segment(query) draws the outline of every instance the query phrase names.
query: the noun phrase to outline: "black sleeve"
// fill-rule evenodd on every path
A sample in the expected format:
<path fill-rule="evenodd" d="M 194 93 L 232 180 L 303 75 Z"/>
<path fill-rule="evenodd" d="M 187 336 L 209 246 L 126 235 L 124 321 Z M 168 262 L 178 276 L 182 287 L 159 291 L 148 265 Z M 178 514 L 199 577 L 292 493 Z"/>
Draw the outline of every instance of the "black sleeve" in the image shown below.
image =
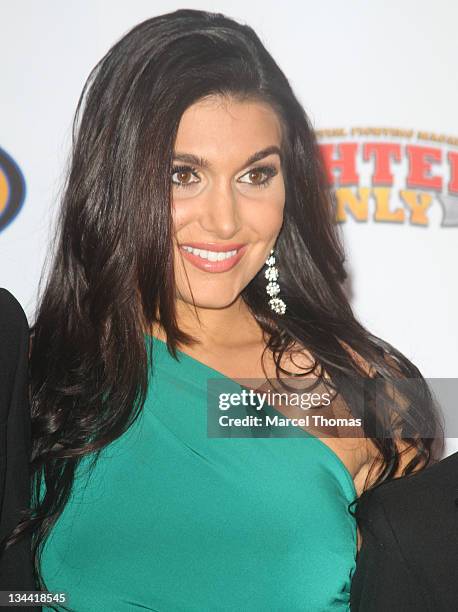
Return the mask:
<path fill-rule="evenodd" d="M 361 518 L 360 527 L 362 538 L 362 545 L 357 557 L 356 569 L 353 577 L 351 589 L 351 612 L 426 612 L 433 611 L 428 601 L 428 594 L 422 592 L 421 586 L 416 578 L 403 554 L 394 530 L 385 510 L 383 502 L 374 490 L 375 495 L 370 496 L 366 499 L 360 514 Z"/>
<path fill-rule="evenodd" d="M 16 298 L 5 289 L 0 288 L 0 538 L 4 538 L 18 522 L 20 518 L 19 511 L 28 507 L 30 503 L 30 475 L 31 429 L 30 409 L 28 393 L 28 373 L 29 327 L 25 313 Z M 0 590 L 36 590 L 33 578 L 31 558 L 31 538 L 24 538 L 7 549 L 0 559 Z M 41 607 L 28 607 L 27 609 L 41 610 Z"/>

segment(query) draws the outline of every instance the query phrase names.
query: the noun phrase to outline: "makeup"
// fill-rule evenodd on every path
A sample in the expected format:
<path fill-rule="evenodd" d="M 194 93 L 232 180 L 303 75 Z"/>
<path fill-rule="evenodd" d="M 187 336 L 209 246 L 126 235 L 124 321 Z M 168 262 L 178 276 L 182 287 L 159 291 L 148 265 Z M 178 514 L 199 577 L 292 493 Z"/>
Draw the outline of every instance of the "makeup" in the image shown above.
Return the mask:
<path fill-rule="evenodd" d="M 180 245 L 180 249 L 183 256 L 186 259 L 196 267 L 207 272 L 224 272 L 233 268 L 241 259 L 248 248 L 248 244 L 229 244 L 225 245 L 214 243 L 185 243 Z"/>

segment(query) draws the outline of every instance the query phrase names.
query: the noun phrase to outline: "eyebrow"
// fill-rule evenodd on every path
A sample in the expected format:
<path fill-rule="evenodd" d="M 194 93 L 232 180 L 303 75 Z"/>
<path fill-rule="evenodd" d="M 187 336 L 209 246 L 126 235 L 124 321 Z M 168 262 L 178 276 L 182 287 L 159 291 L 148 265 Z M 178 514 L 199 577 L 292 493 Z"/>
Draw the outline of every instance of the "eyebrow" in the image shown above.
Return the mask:
<path fill-rule="evenodd" d="M 210 169 L 211 165 L 208 160 L 190 153 L 176 152 L 173 157 L 174 160 L 188 163 L 201 168 Z M 276 154 L 280 156 L 280 161 L 282 161 L 282 154 L 280 149 L 277 145 L 272 145 L 256 152 L 247 159 L 240 169 L 242 169 L 249 165 L 254 163 L 272 154 Z"/>

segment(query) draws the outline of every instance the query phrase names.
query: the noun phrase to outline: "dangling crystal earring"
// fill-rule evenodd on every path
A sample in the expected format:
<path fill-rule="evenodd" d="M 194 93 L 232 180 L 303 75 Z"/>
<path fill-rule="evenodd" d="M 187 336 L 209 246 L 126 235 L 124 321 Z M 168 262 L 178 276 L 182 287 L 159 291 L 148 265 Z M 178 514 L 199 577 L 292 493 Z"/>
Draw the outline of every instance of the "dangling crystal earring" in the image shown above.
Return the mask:
<path fill-rule="evenodd" d="M 271 298 L 268 303 L 273 311 L 281 315 L 285 314 L 286 308 L 285 302 L 280 297 L 276 297 L 280 292 L 280 287 L 277 281 L 278 279 L 278 270 L 275 264 L 276 260 L 274 254 L 274 249 L 271 249 L 270 254 L 265 263 L 268 267 L 265 273 L 265 278 L 269 281 L 266 287 L 266 292 Z"/>

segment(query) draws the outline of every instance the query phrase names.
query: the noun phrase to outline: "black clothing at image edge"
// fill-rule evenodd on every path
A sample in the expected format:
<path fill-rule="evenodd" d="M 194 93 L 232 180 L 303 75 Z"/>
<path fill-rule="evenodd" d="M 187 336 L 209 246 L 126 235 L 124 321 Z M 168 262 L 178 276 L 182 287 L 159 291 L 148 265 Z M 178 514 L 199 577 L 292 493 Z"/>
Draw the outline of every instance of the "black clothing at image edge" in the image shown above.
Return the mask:
<path fill-rule="evenodd" d="M 361 504 L 360 511 L 364 523 L 361 529 L 363 541 L 358 557 L 351 588 L 351 610 L 365 612 L 450 612 L 458 610 L 458 586 L 457 582 L 458 556 L 458 451 L 418 473 L 392 480 L 369 492 Z"/>
<path fill-rule="evenodd" d="M 28 373 L 29 327 L 26 316 L 19 302 L 8 290 L 0 287 L 0 524 L 0 538 L 5 537 L 20 519 L 19 511 L 30 505 L 30 474 L 31 428 L 30 409 L 28 393 Z M 6 550 L 0 561 L 0 591 L 37 591 L 33 579 L 31 552 L 31 541 L 28 536 Z M 23 609 L 41 612 L 41 606 L 1 606 L 1 610 L 14 610 Z"/>

